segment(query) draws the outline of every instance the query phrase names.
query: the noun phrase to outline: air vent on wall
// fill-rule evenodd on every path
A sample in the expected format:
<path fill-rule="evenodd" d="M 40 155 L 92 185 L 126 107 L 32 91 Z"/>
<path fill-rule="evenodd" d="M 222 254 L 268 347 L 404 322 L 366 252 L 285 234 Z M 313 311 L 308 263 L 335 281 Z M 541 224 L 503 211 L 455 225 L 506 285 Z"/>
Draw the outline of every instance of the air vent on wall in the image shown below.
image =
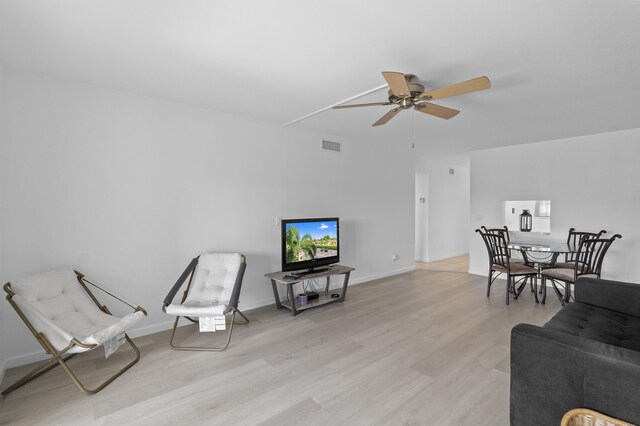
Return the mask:
<path fill-rule="evenodd" d="M 455 170 L 453 168 L 449 168 L 449 173 L 450 175 L 454 175 L 455 174 Z"/>
<path fill-rule="evenodd" d="M 341 144 L 339 143 L 326 140 L 322 140 L 322 149 L 339 152 L 341 151 Z"/>

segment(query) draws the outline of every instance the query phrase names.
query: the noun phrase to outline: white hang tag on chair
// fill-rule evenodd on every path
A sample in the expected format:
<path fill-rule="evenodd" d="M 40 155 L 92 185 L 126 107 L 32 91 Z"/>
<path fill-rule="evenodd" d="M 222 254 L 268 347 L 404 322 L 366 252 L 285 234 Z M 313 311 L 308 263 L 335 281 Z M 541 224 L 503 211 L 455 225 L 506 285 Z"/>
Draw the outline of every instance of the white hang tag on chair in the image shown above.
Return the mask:
<path fill-rule="evenodd" d="M 226 328 L 226 317 L 223 315 L 219 315 L 214 317 L 216 330 L 225 330 Z"/>
<path fill-rule="evenodd" d="M 105 359 L 107 358 L 115 352 L 116 352 L 119 347 L 124 343 L 124 337 L 114 336 L 114 337 L 104 342 L 103 347 L 104 345 L 105 355 Z"/>
<path fill-rule="evenodd" d="M 215 332 L 217 328 L 216 327 L 216 317 L 214 316 L 200 316 L 199 319 L 199 328 L 200 332 Z"/>

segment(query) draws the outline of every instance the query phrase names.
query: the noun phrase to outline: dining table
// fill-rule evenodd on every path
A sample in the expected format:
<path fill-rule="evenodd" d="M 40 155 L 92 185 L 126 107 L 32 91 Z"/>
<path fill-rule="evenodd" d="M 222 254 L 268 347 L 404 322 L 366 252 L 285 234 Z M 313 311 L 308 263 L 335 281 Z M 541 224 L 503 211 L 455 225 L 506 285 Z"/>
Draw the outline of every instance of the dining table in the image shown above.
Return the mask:
<path fill-rule="evenodd" d="M 565 241 L 555 240 L 550 237 L 546 236 L 531 236 L 527 239 L 518 236 L 518 238 L 510 240 L 507 246 L 510 250 L 516 250 L 520 252 L 527 263 L 533 264 L 537 271 L 537 281 L 541 280 L 541 272 L 546 267 L 553 267 L 559 255 L 566 254 L 577 253 L 579 249 L 578 245 L 569 243 Z M 538 303 L 537 282 L 534 290 L 536 303 Z M 571 293 L 568 287 L 566 291 L 567 296 Z"/>

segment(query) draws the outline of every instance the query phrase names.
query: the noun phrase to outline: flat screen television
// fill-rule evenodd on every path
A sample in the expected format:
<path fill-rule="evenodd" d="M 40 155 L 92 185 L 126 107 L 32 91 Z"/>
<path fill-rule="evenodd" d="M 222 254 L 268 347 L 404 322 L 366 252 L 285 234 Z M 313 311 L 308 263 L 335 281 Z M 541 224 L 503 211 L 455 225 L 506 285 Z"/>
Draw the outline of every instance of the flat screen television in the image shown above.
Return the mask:
<path fill-rule="evenodd" d="M 339 217 L 331 218 L 282 219 L 281 227 L 282 272 L 295 271 L 318 272 L 328 269 L 327 265 L 340 262 L 339 239 Z"/>

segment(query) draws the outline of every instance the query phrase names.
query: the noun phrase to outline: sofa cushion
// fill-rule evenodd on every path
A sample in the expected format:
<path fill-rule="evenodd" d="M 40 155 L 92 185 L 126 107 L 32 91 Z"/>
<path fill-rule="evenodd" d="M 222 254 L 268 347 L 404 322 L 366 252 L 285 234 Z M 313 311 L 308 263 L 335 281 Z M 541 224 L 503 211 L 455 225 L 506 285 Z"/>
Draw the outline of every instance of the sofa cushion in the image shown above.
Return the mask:
<path fill-rule="evenodd" d="M 570 303 L 561 309 L 544 327 L 599 342 L 640 352 L 640 318 L 583 303 Z"/>

